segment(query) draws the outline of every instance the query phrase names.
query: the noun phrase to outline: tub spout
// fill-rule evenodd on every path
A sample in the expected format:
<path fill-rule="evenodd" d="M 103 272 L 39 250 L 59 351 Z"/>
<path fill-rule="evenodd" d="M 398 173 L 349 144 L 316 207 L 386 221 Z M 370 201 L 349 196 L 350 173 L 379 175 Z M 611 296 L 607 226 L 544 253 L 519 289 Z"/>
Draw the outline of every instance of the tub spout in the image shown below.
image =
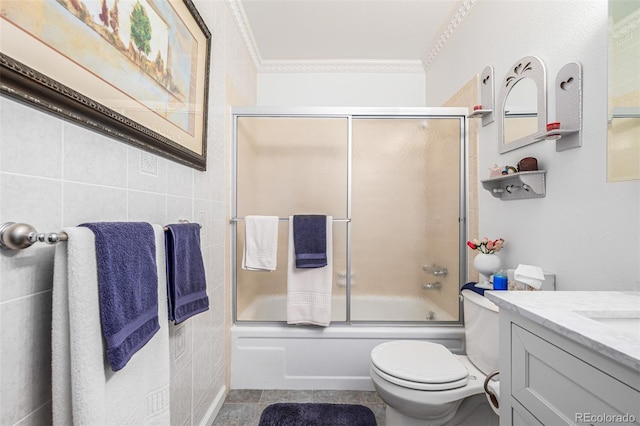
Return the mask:
<path fill-rule="evenodd" d="M 441 282 L 437 281 L 436 282 L 426 283 L 421 285 L 421 289 L 424 290 L 441 290 L 442 286 Z"/>

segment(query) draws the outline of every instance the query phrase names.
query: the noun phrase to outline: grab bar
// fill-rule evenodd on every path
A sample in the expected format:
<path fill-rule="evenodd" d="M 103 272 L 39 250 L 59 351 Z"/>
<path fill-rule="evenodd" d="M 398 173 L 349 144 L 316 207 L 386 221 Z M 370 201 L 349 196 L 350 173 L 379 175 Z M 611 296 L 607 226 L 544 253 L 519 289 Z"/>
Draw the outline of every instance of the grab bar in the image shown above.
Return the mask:
<path fill-rule="evenodd" d="M 54 233 L 56 232 L 46 233 L 38 233 L 36 229 L 30 224 L 10 222 L 0 223 L 0 248 L 7 250 L 18 250 L 25 249 L 37 242 L 44 242 L 48 244 L 54 244 L 68 240 L 68 235 L 64 232 Z M 189 220 L 179 220 L 178 223 L 189 223 Z M 165 226 L 163 228 L 166 232 L 169 228 Z"/>

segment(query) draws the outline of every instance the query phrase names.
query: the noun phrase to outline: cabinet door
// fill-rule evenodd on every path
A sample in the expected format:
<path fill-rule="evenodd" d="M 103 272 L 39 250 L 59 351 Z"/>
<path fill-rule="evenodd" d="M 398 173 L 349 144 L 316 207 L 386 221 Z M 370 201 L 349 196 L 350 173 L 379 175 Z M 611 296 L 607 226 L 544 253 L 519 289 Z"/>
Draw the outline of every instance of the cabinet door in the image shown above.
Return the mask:
<path fill-rule="evenodd" d="M 511 425 L 516 426 L 545 426 L 537 420 L 532 414 L 519 404 L 515 400 L 511 408 Z"/>
<path fill-rule="evenodd" d="M 578 423 L 639 424 L 640 414 L 639 402 L 640 395 L 637 391 L 569 353 L 516 325 L 511 324 L 511 375 L 511 392 L 514 398 L 528 410 L 544 425 L 570 425 Z M 593 416 L 603 416 L 602 419 Z"/>

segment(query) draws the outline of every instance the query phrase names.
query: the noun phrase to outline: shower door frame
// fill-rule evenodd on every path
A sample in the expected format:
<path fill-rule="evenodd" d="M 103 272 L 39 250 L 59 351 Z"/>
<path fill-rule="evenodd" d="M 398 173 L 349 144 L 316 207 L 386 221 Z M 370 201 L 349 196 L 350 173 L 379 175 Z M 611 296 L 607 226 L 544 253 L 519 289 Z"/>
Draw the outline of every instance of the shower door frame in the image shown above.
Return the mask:
<path fill-rule="evenodd" d="M 461 326 L 463 322 L 461 301 L 458 305 L 458 321 L 376 321 L 351 319 L 351 217 L 352 195 L 352 124 L 354 119 L 458 119 L 460 124 L 459 191 L 459 286 L 468 274 L 466 245 L 468 230 L 468 204 L 469 172 L 467 159 L 468 151 L 468 109 L 461 107 L 391 107 L 387 108 L 369 107 L 274 107 L 254 106 L 252 107 L 232 107 L 231 175 L 230 220 L 231 265 L 232 317 L 234 325 L 289 325 L 284 321 L 260 321 L 244 320 L 238 321 L 237 316 L 237 222 L 242 219 L 237 217 L 238 163 L 238 118 L 243 117 L 292 117 L 315 118 L 343 118 L 347 120 L 347 217 L 338 219 L 346 222 L 346 275 L 345 300 L 346 306 L 345 321 L 331 321 L 330 326 L 340 325 L 423 326 Z"/>

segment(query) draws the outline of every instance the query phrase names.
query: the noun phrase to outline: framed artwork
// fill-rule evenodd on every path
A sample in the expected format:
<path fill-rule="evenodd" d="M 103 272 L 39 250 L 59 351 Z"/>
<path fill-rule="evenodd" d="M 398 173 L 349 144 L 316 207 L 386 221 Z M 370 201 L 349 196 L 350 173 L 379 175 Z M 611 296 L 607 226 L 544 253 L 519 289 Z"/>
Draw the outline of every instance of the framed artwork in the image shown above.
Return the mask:
<path fill-rule="evenodd" d="M 206 170 L 207 108 L 211 35 L 191 0 L 0 0 L 0 93 L 63 118 L 200 170 Z"/>

